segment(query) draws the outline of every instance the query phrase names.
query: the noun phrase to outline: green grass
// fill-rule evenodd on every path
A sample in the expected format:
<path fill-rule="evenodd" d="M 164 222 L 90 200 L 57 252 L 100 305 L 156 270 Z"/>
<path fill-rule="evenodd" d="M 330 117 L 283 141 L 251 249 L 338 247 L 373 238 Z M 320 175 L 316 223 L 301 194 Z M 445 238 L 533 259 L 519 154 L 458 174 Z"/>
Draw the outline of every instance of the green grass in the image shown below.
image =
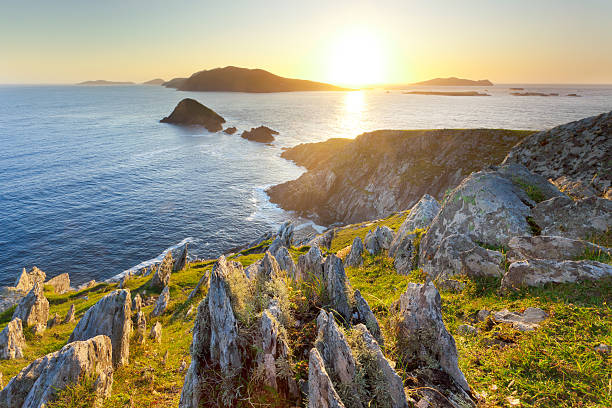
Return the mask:
<path fill-rule="evenodd" d="M 546 197 L 542 191 L 536 186 L 528 183 L 520 178 L 517 177 L 513 177 L 513 182 L 521 187 L 526 193 L 530 199 L 537 203 L 544 201 Z"/>
<path fill-rule="evenodd" d="M 336 230 L 330 249 L 330 252 L 335 253 L 344 248 L 352 244 L 352 242 L 357 236 L 364 240 L 367 233 L 379 226 L 386 226 L 395 231 L 399 228 L 407 216 L 409 211 L 395 213 L 384 219 L 341 227 Z"/>

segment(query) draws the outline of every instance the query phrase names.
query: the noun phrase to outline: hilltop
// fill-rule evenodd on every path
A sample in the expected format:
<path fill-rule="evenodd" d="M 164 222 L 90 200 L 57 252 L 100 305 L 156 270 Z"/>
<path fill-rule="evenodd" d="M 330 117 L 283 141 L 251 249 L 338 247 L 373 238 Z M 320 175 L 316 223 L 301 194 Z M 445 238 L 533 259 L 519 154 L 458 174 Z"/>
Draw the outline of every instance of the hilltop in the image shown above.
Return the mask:
<path fill-rule="evenodd" d="M 312 91 L 343 91 L 348 89 L 324 83 L 298 79 L 283 78 L 261 69 L 251 69 L 228 66 L 226 67 L 200 71 L 184 79 L 176 78 L 163 84 L 164 86 L 184 91 L 207 91 L 230 92 L 266 93 L 275 92 Z"/>
<path fill-rule="evenodd" d="M 494 84 L 487 79 L 481 80 L 473 80 L 454 77 L 447 78 L 436 78 L 420 82 L 414 83 L 411 85 L 436 86 L 493 86 Z"/>
<path fill-rule="evenodd" d="M 167 82 L 166 81 L 160 78 L 156 78 L 142 83 L 144 84 L 142 85 L 162 85 Z"/>

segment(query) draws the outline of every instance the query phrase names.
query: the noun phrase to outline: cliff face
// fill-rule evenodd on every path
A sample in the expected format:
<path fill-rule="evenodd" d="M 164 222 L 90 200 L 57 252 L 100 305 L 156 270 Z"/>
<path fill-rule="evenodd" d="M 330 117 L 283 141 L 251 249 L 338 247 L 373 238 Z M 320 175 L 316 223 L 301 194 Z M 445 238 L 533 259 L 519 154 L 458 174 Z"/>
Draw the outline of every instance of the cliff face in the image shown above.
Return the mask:
<path fill-rule="evenodd" d="M 476 129 L 472 130 L 427 130 L 405 131 L 385 130 L 362 134 L 354 140 L 333 139 L 326 142 L 300 145 L 286 151 L 281 156 L 306 167 L 308 171 L 298 179 L 271 187 L 267 191 L 271 201 L 286 209 L 313 216 L 321 223 L 328 224 L 336 222 L 350 223 L 386 216 L 392 212 L 409 208 L 427 193 L 441 200 L 447 190 L 456 186 L 464 177 L 489 165 L 499 163 L 513 146 L 532 132 L 503 130 Z"/>
<path fill-rule="evenodd" d="M 568 123 L 545 131 L 539 132 L 528 137 L 510 151 L 504 162 L 522 164 L 534 172 L 552 180 L 562 190 L 575 197 L 584 197 L 593 195 L 603 196 L 608 198 L 612 197 L 612 162 L 609 155 L 612 150 L 612 111 L 600 115 Z"/>

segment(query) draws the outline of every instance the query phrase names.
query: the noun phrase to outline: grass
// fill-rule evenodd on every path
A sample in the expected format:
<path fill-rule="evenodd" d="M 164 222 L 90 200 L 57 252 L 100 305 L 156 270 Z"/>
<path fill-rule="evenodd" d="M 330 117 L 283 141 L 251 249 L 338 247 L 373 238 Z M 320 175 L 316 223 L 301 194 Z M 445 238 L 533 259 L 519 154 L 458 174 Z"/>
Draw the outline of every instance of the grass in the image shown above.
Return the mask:
<path fill-rule="evenodd" d="M 337 228 L 330 248 L 330 252 L 335 253 L 344 248 L 352 244 L 355 237 L 360 237 L 363 241 L 367 233 L 379 226 L 386 226 L 395 231 L 399 228 L 409 212 L 406 211 L 393 214 L 380 220 L 351 225 L 343 227 Z"/>
<path fill-rule="evenodd" d="M 530 199 L 536 203 L 539 203 L 547 199 L 542 191 L 537 186 L 530 184 L 518 177 L 513 177 L 513 182 L 521 187 L 526 193 Z"/>

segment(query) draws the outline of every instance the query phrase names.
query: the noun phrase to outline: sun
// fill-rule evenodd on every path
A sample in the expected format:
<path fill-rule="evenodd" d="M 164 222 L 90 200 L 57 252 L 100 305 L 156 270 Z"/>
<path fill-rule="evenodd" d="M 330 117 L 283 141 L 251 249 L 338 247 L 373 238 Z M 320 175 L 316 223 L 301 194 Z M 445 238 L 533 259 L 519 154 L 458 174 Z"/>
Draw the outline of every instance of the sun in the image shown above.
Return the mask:
<path fill-rule="evenodd" d="M 330 48 L 328 79 L 335 84 L 352 87 L 360 87 L 368 85 L 381 84 L 385 79 L 385 55 L 382 43 L 375 33 L 364 30 L 351 30 L 343 33 L 333 42 Z"/>

